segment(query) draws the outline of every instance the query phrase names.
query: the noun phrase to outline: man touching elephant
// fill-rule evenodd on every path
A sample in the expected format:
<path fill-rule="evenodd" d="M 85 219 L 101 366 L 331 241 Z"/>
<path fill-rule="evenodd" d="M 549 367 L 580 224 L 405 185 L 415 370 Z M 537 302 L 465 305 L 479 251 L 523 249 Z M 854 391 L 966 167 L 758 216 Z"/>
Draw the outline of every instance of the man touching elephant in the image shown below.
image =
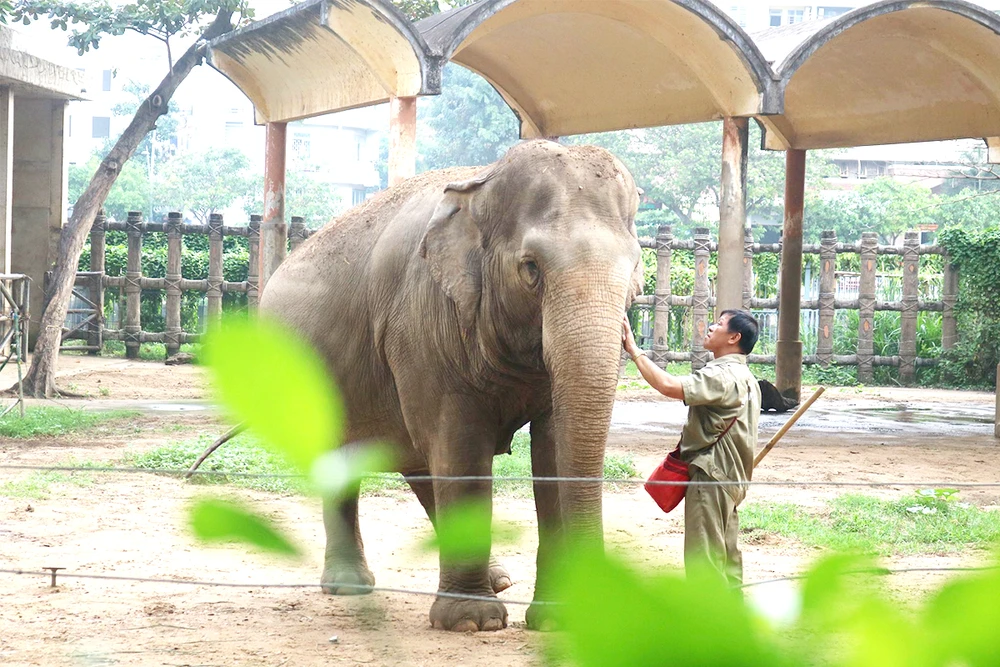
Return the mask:
<path fill-rule="evenodd" d="M 758 338 L 759 325 L 747 311 L 727 310 L 708 329 L 703 345 L 715 358 L 701 369 L 689 375 L 676 377 L 662 370 L 638 348 L 627 319 L 623 323 L 623 346 L 646 381 L 663 395 L 683 401 L 690 407 L 679 445 L 681 459 L 689 465 L 691 482 L 738 482 L 726 485 L 697 484 L 688 487 L 685 499 L 685 566 L 689 574 L 694 568 L 708 566 L 732 585 L 742 584 L 742 557 L 737 545 L 739 526 L 737 508 L 746 495 L 746 483 L 751 479 L 761 400 L 759 384 L 747 366 L 746 355 L 752 351 Z"/>

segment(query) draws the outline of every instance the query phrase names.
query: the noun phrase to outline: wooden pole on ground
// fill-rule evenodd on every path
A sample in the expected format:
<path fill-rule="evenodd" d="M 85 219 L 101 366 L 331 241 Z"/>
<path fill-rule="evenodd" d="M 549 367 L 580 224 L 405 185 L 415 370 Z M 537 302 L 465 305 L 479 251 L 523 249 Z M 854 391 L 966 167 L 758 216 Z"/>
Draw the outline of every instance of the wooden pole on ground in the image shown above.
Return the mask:
<path fill-rule="evenodd" d="M 771 438 L 755 457 L 754 464 L 754 469 L 784 435 L 825 391 L 825 387 L 820 386 L 795 412 L 791 417 Z"/>

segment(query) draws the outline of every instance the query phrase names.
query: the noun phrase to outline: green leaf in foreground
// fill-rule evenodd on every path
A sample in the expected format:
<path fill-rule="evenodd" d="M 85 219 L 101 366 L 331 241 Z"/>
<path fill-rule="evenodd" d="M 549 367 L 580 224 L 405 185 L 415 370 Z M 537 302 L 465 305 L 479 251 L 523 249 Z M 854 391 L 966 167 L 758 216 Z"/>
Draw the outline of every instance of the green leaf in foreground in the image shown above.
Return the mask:
<path fill-rule="evenodd" d="M 204 356 L 208 363 L 221 399 L 239 421 L 243 421 L 269 446 L 282 453 L 302 472 L 309 473 L 316 459 L 326 451 L 341 444 L 344 417 L 341 400 L 326 371 L 326 366 L 314 350 L 296 334 L 274 322 L 261 319 L 251 322 L 231 321 L 208 336 L 204 348 Z"/>
<path fill-rule="evenodd" d="M 480 501 L 472 500 L 458 502 L 438 512 L 435 524 L 435 535 L 426 545 L 427 549 L 432 549 L 436 546 L 440 551 L 443 562 L 456 565 L 489 557 L 492 542 L 501 543 L 511 543 L 516 541 L 519 532 L 516 528 L 508 526 L 498 530 L 491 530 L 492 525 L 490 499 Z"/>
<path fill-rule="evenodd" d="M 202 499 L 191 507 L 189 522 L 195 534 L 200 540 L 208 542 L 241 541 L 258 547 L 263 550 L 288 555 L 299 555 L 299 550 L 264 519 L 233 503 L 219 500 Z"/>

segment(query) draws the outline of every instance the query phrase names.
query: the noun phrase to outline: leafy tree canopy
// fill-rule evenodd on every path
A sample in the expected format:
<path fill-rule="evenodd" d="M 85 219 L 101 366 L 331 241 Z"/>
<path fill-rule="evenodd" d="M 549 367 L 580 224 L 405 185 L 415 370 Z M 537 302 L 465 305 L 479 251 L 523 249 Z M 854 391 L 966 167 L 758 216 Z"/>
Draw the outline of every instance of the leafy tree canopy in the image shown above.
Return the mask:
<path fill-rule="evenodd" d="M 286 175 L 285 190 L 285 210 L 289 216 L 303 216 L 307 228 L 319 228 L 332 219 L 344 209 L 344 203 L 329 184 L 323 182 L 308 172 L 298 171 L 288 171 Z M 263 213 L 263 176 L 259 174 L 251 179 L 250 188 L 245 199 L 245 211 L 247 215 Z"/>
<path fill-rule="evenodd" d="M 452 9 L 453 8 L 470 4 L 475 0 L 392 0 L 393 4 L 401 10 L 410 20 L 415 21 L 428 17 L 434 14 Z"/>
<path fill-rule="evenodd" d="M 174 210 L 182 209 L 191 212 L 199 222 L 207 222 L 210 213 L 222 211 L 232 205 L 250 190 L 249 159 L 238 149 L 213 150 L 174 157 L 164 170 L 159 190 L 159 199 Z"/>

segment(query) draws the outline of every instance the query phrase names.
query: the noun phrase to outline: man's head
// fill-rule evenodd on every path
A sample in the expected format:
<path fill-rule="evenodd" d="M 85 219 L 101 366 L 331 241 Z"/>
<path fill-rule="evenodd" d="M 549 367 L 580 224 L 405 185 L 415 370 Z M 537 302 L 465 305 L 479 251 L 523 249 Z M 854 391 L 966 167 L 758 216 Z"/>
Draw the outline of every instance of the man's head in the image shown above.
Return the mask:
<path fill-rule="evenodd" d="M 741 310 L 725 310 L 720 315 L 718 320 L 710 325 L 703 344 L 704 348 L 712 353 L 716 358 L 729 354 L 750 354 L 756 344 L 759 333 L 759 326 L 757 321 L 749 312 Z"/>

